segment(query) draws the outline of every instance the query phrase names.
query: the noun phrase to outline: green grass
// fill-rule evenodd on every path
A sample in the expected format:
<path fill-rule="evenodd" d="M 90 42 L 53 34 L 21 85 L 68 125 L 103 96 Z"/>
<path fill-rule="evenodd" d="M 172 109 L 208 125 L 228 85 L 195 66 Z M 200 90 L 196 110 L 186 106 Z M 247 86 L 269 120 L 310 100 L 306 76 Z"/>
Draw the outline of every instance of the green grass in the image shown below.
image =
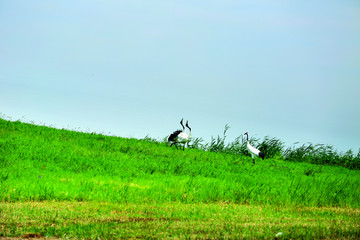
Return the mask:
<path fill-rule="evenodd" d="M 196 148 L 181 150 L 172 149 L 164 142 L 153 141 L 149 138 L 142 140 L 106 136 L 99 134 L 84 133 L 10 121 L 0 120 L 0 236 L 22 236 L 28 233 L 36 233 L 42 236 L 101 239 L 136 238 L 273 238 L 277 232 L 283 232 L 283 238 L 334 238 L 355 239 L 359 237 L 360 171 L 343 167 L 290 161 L 278 156 L 279 150 L 268 147 L 268 151 L 274 153 L 274 157 L 257 161 L 256 165 L 233 144 L 233 151 L 221 145 L 221 137 L 213 142 L 219 146 L 220 151 L 206 151 Z"/>

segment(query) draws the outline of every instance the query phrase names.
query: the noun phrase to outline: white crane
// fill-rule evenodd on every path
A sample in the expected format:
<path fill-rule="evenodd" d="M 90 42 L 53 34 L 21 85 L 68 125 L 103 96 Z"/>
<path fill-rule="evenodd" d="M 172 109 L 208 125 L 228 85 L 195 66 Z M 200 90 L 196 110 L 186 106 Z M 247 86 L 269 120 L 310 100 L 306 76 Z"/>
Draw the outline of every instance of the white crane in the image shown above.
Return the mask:
<path fill-rule="evenodd" d="M 183 151 L 185 147 L 185 146 L 190 140 L 191 135 L 192 131 L 188 124 L 188 120 L 185 125 L 189 130 L 190 131 L 188 135 L 186 132 L 186 130 L 183 124 L 183 118 L 180 122 L 180 123 L 183 128 L 182 132 L 181 130 L 174 131 L 170 136 L 169 135 L 168 142 L 172 142 L 170 146 L 175 145 L 177 149 L 178 148 L 178 144 L 183 144 Z"/>
<path fill-rule="evenodd" d="M 247 136 L 247 149 L 249 153 L 250 153 L 253 160 L 253 164 L 255 164 L 255 156 L 259 157 L 263 159 L 264 159 L 264 154 L 254 147 L 250 145 L 248 135 L 248 132 L 244 133 L 246 134 L 243 134 Z"/>

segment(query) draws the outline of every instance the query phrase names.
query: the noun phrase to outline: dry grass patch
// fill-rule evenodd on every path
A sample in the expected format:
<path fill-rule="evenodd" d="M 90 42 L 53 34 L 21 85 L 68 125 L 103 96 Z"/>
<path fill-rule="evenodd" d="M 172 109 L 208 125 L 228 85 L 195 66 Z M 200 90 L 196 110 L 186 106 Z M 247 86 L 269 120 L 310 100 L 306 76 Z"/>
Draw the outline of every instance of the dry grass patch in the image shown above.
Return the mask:
<path fill-rule="evenodd" d="M 299 207 L 258 206 L 216 203 L 212 204 L 184 204 L 178 203 L 137 205 L 133 204 L 122 204 L 91 202 L 48 202 L 34 202 L 0 203 L 0 237 L 20 237 L 30 233 L 37 234 L 43 238 L 55 237 L 62 238 L 88 238 L 93 239 L 98 238 L 107 239 L 130 238 L 191 238 L 213 239 L 272 238 L 279 232 L 283 232 L 284 238 L 322 239 L 355 239 L 359 237 L 360 221 L 359 209 Z"/>

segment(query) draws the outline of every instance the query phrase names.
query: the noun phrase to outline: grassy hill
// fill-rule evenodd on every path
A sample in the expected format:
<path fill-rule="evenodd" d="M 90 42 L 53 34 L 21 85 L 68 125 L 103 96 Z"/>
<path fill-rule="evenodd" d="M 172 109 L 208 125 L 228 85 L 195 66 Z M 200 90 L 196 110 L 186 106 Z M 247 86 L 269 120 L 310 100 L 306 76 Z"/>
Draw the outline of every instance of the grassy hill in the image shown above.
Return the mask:
<path fill-rule="evenodd" d="M 130 238 L 272 238 L 279 232 L 283 232 L 276 238 L 358 238 L 360 226 L 360 171 L 337 166 L 318 165 L 302 162 L 293 162 L 275 159 L 258 160 L 254 166 L 250 157 L 231 153 L 218 153 L 196 149 L 177 150 L 163 143 L 146 140 L 130 139 L 56 129 L 0 119 L 0 236 L 26 236 L 26 234 L 66 238 L 100 238 L 107 239 Z"/>

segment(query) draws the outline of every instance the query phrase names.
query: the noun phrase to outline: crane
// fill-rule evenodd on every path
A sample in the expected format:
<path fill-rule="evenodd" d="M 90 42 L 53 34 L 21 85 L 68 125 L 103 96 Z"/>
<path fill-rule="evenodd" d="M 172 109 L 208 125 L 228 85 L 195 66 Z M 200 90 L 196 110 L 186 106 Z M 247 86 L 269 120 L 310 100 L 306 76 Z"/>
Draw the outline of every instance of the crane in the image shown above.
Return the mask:
<path fill-rule="evenodd" d="M 243 134 L 247 136 L 247 149 L 251 156 L 253 160 L 253 164 L 255 164 L 255 158 L 256 156 L 260 158 L 264 159 L 264 153 L 261 152 L 261 151 L 250 145 L 248 135 L 248 132 L 244 133 L 246 134 Z"/>
<path fill-rule="evenodd" d="M 181 126 L 182 126 L 183 130 L 178 130 L 174 131 L 169 137 L 168 140 L 169 144 L 171 141 L 171 145 L 169 146 L 175 145 L 177 149 L 178 148 L 178 144 L 183 144 L 183 151 L 185 147 L 185 146 L 190 140 L 191 135 L 192 131 L 188 124 L 188 120 L 185 125 L 189 130 L 189 134 L 186 133 L 186 129 L 183 124 L 183 118 L 180 122 Z"/>

